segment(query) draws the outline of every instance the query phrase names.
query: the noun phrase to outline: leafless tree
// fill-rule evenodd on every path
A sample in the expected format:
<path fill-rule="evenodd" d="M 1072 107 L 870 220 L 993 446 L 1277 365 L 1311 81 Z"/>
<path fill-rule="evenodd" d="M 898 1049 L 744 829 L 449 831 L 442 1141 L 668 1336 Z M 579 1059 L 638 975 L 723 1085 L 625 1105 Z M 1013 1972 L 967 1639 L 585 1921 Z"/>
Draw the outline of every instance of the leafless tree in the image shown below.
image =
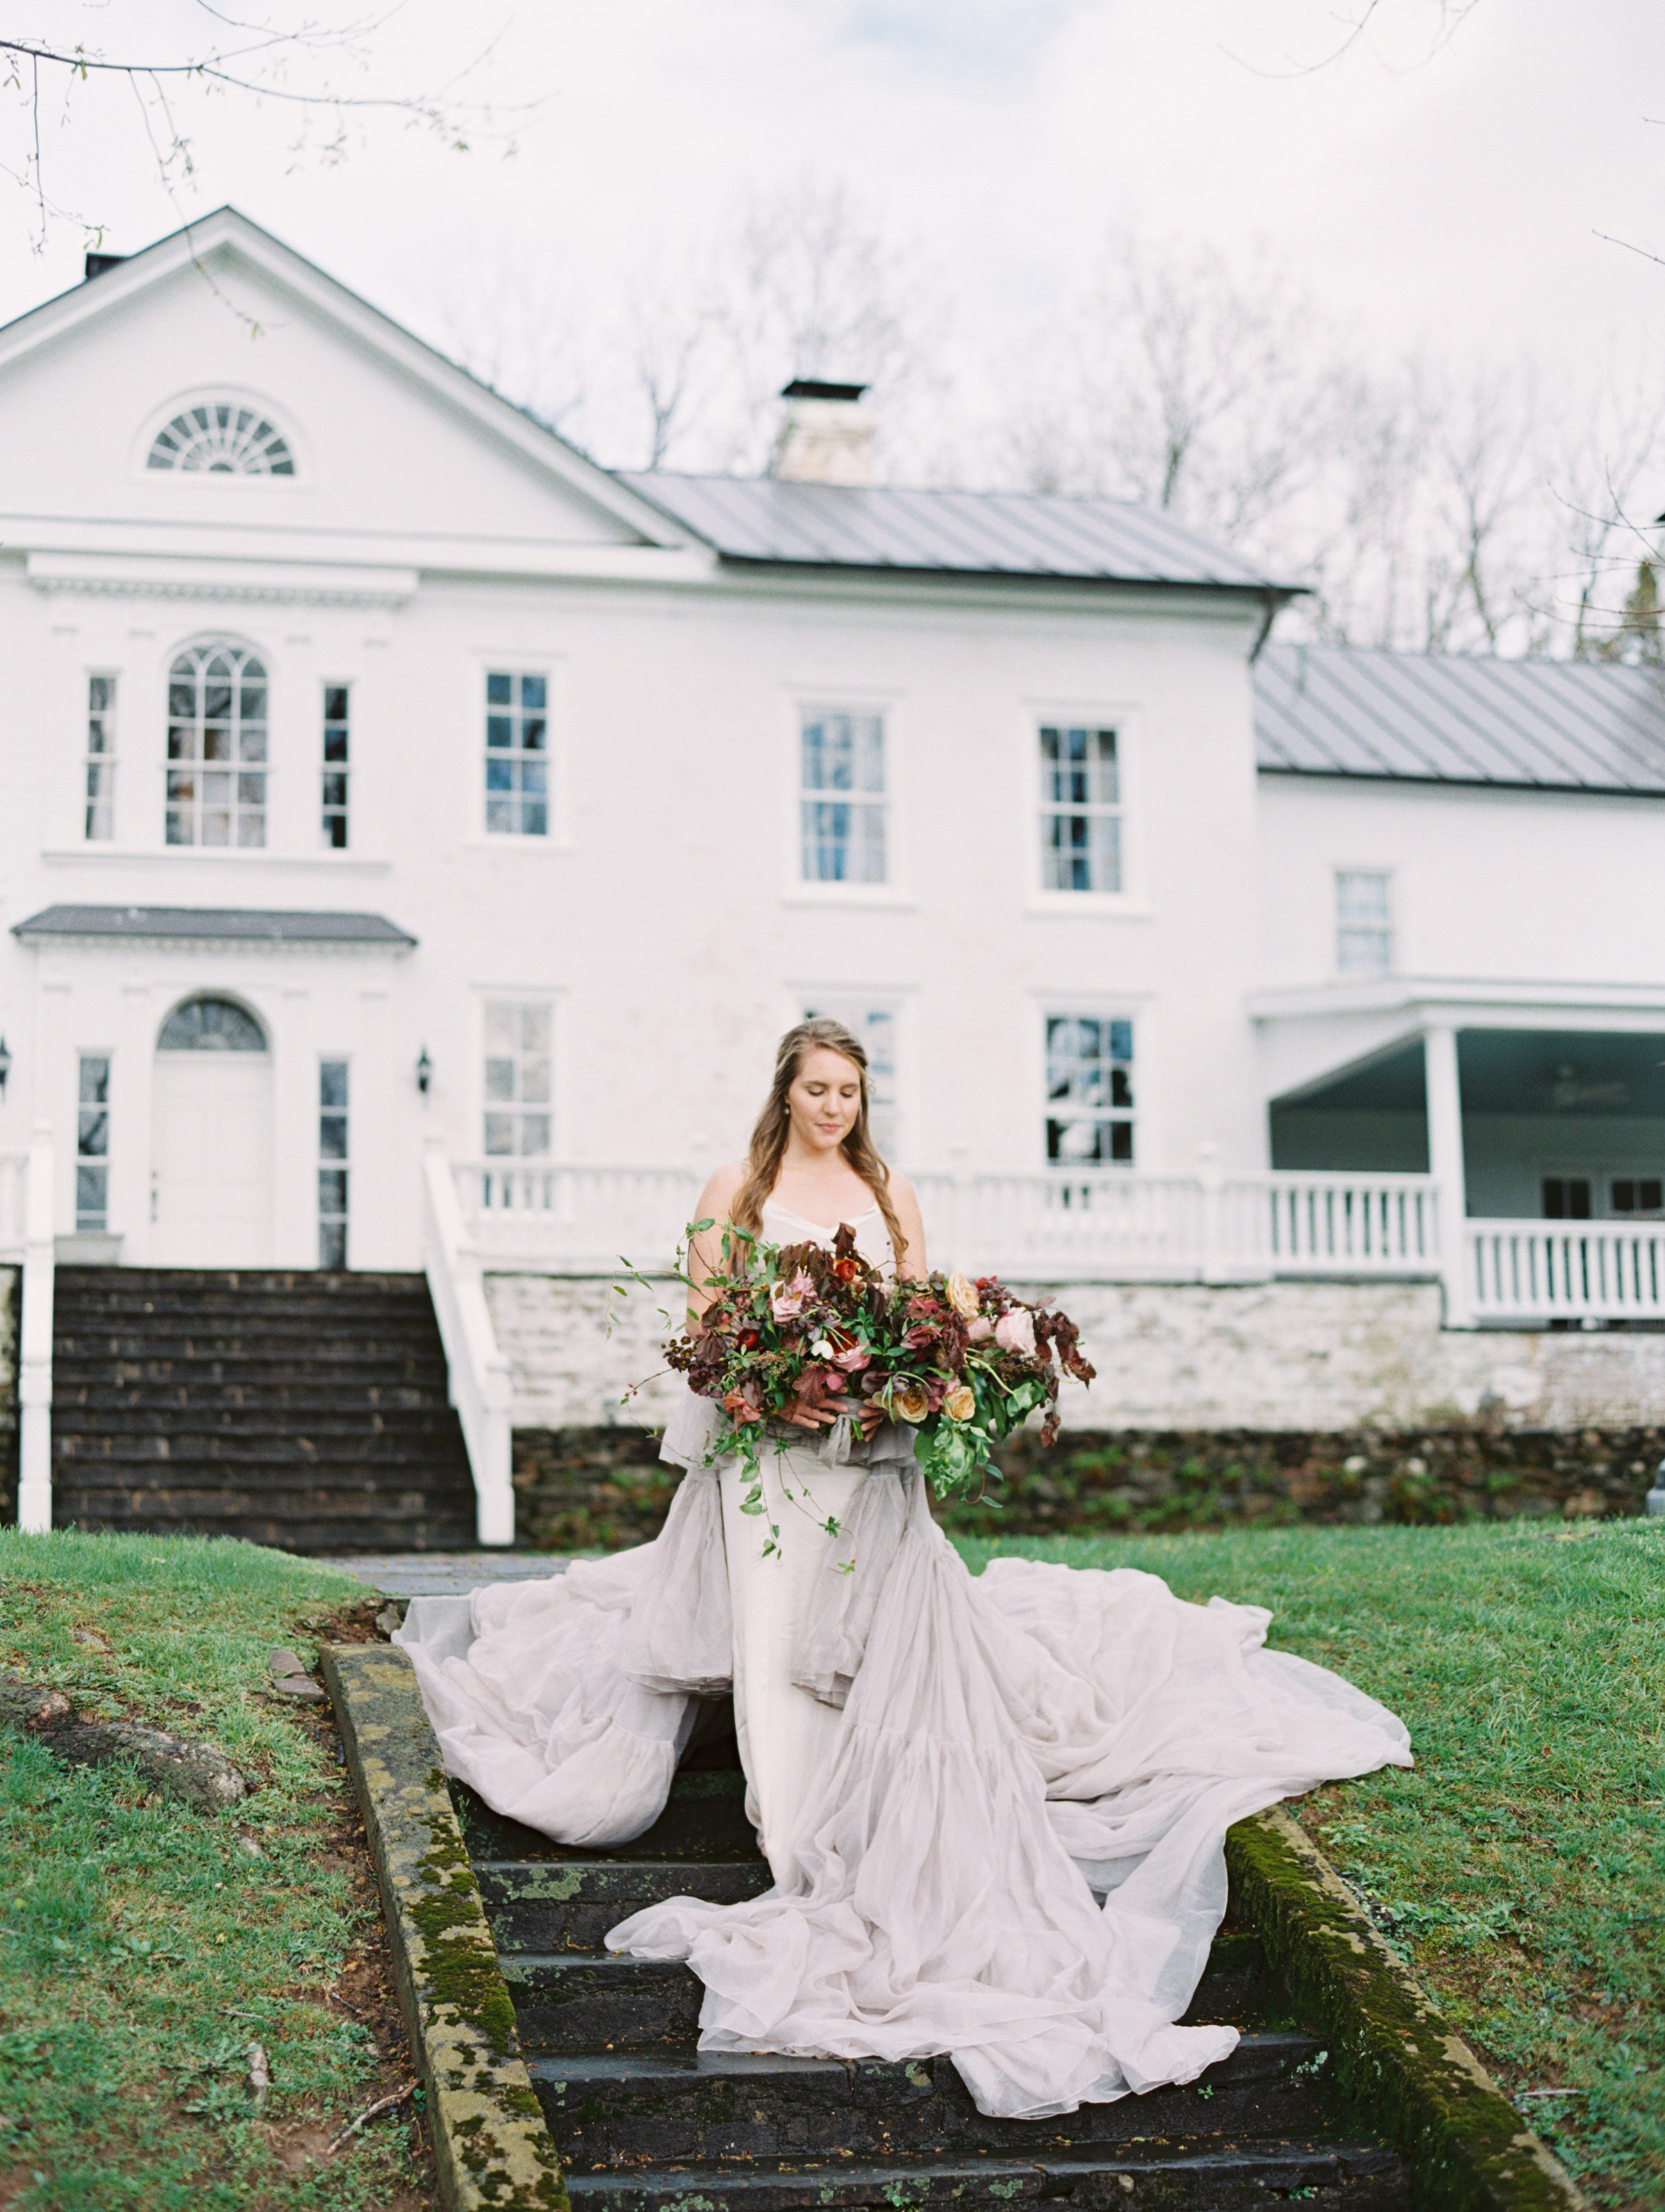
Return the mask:
<path fill-rule="evenodd" d="M 194 0 L 204 21 L 202 39 L 168 51 L 139 52 L 0 31 L 0 101 L 9 101 L 9 131 L 0 105 L 0 171 L 27 191 L 33 208 L 33 246 L 40 252 L 55 222 L 78 226 L 92 244 L 102 240 L 107 219 L 96 210 L 74 211 L 60 204 L 48 174 L 42 116 L 82 94 L 100 81 L 124 83 L 135 101 L 135 119 L 162 185 L 172 194 L 197 172 L 191 119 L 195 102 L 206 94 L 280 106 L 296 117 L 295 155 L 342 159 L 357 131 L 373 117 L 392 115 L 434 132 L 461 149 L 471 136 L 499 128 L 501 117 L 466 95 L 467 82 L 491 50 L 489 40 L 437 88 L 375 94 L 343 88 L 341 71 L 365 69 L 373 56 L 376 34 L 398 9 L 393 4 L 332 24 L 311 19 L 289 29 L 234 15 L 205 0 Z"/>

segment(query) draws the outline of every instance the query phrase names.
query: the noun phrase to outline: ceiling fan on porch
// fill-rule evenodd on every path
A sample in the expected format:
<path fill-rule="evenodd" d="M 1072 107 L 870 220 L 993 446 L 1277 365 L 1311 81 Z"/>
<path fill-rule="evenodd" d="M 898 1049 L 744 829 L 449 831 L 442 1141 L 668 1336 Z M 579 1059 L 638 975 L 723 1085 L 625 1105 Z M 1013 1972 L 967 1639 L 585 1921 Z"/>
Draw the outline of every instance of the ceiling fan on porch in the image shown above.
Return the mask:
<path fill-rule="evenodd" d="M 1623 1106 L 1630 1103 L 1630 1086 L 1623 1081 L 1593 1082 L 1583 1079 L 1575 1063 L 1559 1063 L 1548 1090 L 1549 1104 L 1553 1111 L 1568 1111 L 1591 1106 Z"/>

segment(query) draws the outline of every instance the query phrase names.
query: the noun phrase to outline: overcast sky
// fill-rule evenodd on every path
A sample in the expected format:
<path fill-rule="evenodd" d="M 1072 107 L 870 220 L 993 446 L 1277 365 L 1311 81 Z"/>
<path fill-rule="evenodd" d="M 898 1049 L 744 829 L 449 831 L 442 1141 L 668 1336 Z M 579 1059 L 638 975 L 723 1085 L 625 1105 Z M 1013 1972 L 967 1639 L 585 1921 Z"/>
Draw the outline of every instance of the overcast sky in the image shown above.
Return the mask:
<path fill-rule="evenodd" d="M 742 191 L 812 174 L 848 181 L 923 251 L 950 300 L 963 347 L 1003 346 L 1067 294 L 1113 221 L 1209 240 L 1246 256 L 1262 243 L 1383 357 L 1410 345 L 1571 356 L 1665 327 L 1665 269 L 1597 236 L 1603 231 L 1665 255 L 1665 9 L 1655 0 L 1481 0 L 1443 42 L 1436 0 L 1380 0 L 1369 31 L 1334 61 L 1355 0 L 404 0 L 354 60 L 328 64 L 328 82 L 355 94 L 430 92 L 483 52 L 460 95 L 496 108 L 512 155 L 486 130 L 465 155 L 398 118 L 369 119 L 343 159 L 294 147 L 305 111 L 176 89 L 173 112 L 191 139 L 195 175 L 163 189 L 132 88 L 41 73 L 43 183 L 53 204 L 105 226 L 110 251 L 133 251 L 190 215 L 228 200 L 382 307 L 434 336 L 482 265 L 584 313 L 618 270 L 656 246 L 671 255 L 720 222 Z M 54 38 L 121 59 L 166 62 L 246 40 L 191 0 L 57 0 L 39 11 Z M 13 315 L 78 279 L 83 239 L 73 222 L 50 221 L 42 252 L 31 194 L 10 185 L 0 239 L 0 311 Z M 32 153 L 28 103 L 9 92 L 0 158 L 18 173 Z M 353 0 L 283 1 L 261 20 L 347 19 Z M 319 82 L 319 68 L 300 62 L 289 82 Z"/>

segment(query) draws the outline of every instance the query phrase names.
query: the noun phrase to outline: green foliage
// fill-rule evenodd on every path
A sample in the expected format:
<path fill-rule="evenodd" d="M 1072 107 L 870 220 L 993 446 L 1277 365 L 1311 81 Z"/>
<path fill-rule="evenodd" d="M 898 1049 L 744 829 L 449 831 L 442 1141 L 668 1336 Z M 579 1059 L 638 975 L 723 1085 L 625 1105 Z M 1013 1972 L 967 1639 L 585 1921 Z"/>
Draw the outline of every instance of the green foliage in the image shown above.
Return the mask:
<path fill-rule="evenodd" d="M 958 1540 L 973 1568 L 1012 1553 L 1081 1566 L 1152 1571 L 1197 1602 L 1214 1595 L 1273 1608 L 1274 1643 L 1338 1671 L 1404 1716 L 1419 1764 L 1325 1790 L 1297 1809 L 1397 1948 L 1600 2206 L 1632 2209 L 1665 2203 L 1665 1528 L 1646 1520 L 1550 1528 L 1490 1524 L 1443 1528 L 1266 1529 L 1168 1538 Z"/>
<path fill-rule="evenodd" d="M 368 2030 L 327 2000 L 350 1951 L 371 1933 L 370 1913 L 337 1865 L 319 1864 L 325 1831 L 347 1809 L 348 1789 L 325 1740 L 267 1694 L 266 1653 L 279 1644 L 313 1656 L 307 1632 L 362 1589 L 331 1568 L 234 1542 L 53 1534 L 36 1538 L 0 1529 L 0 1663 L 66 1691 L 88 1717 L 130 1716 L 223 1748 L 254 1785 L 245 1803 L 215 1817 L 153 1796 L 137 1769 L 67 1770 L 26 1736 L 0 1735 L 0 2199 L 19 2212 L 234 2212 L 307 2207 L 375 2212 L 423 2185 L 400 2126 L 373 2127 L 337 2159 L 289 2172 L 277 2150 L 301 2129 L 333 2136 L 367 2100 L 376 2055 Z M 268 2054 L 272 2083 L 257 2113 L 247 2069 L 250 2044 Z"/>

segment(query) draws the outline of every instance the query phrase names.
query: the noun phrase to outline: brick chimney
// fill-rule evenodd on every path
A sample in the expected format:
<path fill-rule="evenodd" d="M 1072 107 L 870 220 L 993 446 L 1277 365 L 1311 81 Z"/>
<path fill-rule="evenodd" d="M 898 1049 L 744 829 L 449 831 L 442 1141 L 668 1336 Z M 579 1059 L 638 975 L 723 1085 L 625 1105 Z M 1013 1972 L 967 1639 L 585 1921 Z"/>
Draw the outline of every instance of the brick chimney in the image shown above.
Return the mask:
<path fill-rule="evenodd" d="M 860 406 L 866 385 L 795 379 L 781 391 L 787 407 L 769 472 L 778 479 L 863 487 L 871 483 L 873 427 Z"/>

